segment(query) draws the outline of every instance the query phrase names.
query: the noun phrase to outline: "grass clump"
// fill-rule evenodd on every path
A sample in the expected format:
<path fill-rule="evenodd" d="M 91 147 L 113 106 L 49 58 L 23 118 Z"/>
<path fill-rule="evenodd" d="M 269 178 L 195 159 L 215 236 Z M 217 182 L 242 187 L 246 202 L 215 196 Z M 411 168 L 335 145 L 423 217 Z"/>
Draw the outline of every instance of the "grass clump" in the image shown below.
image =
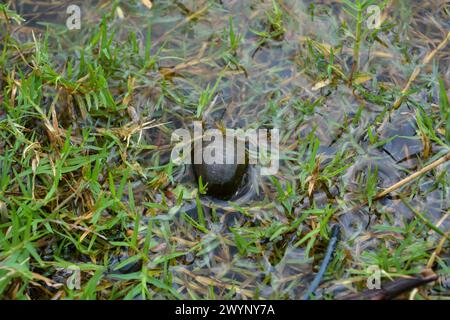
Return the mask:
<path fill-rule="evenodd" d="M 0 297 L 10 299 L 301 299 L 323 260 L 334 225 L 340 225 L 343 234 L 323 279 L 317 298 L 339 298 L 342 292 L 363 291 L 375 265 L 383 282 L 429 271 L 448 278 L 448 163 L 449 141 L 448 64 L 445 10 L 426 2 L 392 4 L 384 1 L 331 1 L 312 6 L 296 1 L 252 1 L 248 4 L 207 1 L 161 1 L 156 3 L 105 1 L 102 6 L 91 5 L 78 30 L 67 30 L 63 15 L 48 16 L 37 0 L 31 12 L 25 1 L 11 1 L 0 6 Z M 280 128 L 280 170 L 275 176 L 254 178 L 254 193 L 243 201 L 208 201 L 203 194 L 208 187 L 193 180 L 170 160 L 172 132 L 199 119 L 222 128 Z M 415 299 L 439 299 L 445 296 L 448 286 L 441 280 L 412 293 Z M 378 5 L 385 19 L 377 30 L 366 27 L 369 5 Z M 435 15 L 433 25 L 420 9 Z"/>

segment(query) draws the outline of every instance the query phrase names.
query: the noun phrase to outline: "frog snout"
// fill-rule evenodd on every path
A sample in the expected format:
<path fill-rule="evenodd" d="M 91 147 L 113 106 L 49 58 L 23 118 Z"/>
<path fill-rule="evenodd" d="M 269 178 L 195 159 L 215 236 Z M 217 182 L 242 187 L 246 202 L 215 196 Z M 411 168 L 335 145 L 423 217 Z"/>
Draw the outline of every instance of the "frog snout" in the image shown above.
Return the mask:
<path fill-rule="evenodd" d="M 245 175 L 248 169 L 248 164 L 246 163 L 245 156 L 240 158 L 238 157 L 236 152 L 237 148 L 230 148 L 231 143 L 235 143 L 236 139 L 224 139 L 223 148 L 214 150 L 219 153 L 215 155 L 215 161 L 206 161 L 204 152 L 211 143 L 203 142 L 202 144 L 202 148 L 194 148 L 194 159 L 201 160 L 200 163 L 194 163 L 193 168 L 194 174 L 197 184 L 201 176 L 203 186 L 206 185 L 206 194 L 213 197 L 224 200 L 228 200 L 234 196 L 242 185 Z M 238 161 L 238 159 L 244 159 L 244 161 Z"/>

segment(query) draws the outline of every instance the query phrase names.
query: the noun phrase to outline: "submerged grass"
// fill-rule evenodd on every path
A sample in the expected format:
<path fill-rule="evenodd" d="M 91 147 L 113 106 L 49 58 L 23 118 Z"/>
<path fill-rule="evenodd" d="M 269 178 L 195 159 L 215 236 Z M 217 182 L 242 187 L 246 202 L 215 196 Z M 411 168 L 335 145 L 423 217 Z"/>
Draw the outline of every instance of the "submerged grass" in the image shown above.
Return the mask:
<path fill-rule="evenodd" d="M 105 1 L 82 2 L 81 30 L 67 30 L 65 7 L 49 10 L 44 1 L 11 1 L 0 5 L 0 296 L 5 299 L 221 299 L 250 298 L 301 299 L 321 265 L 333 225 L 341 225 L 343 235 L 315 298 L 329 299 L 364 290 L 376 266 L 383 281 L 431 271 L 441 276 L 438 281 L 411 294 L 414 299 L 449 298 L 449 189 L 448 161 L 421 173 L 421 169 L 449 155 L 450 123 L 448 93 L 450 86 L 448 33 L 450 20 L 448 2 L 392 1 L 248 1 L 159 1 L 150 6 L 150 1 Z M 207 187 L 188 179 L 181 168 L 170 162 L 171 132 L 180 127 L 188 128 L 196 118 L 223 128 L 280 128 L 281 161 L 278 175 L 256 179 L 257 194 L 243 202 L 205 204 L 202 195 Z M 371 30 L 365 23 L 370 5 L 379 5 L 382 13 L 380 28 Z M 387 189 L 411 175 L 415 178 L 392 189 Z"/>

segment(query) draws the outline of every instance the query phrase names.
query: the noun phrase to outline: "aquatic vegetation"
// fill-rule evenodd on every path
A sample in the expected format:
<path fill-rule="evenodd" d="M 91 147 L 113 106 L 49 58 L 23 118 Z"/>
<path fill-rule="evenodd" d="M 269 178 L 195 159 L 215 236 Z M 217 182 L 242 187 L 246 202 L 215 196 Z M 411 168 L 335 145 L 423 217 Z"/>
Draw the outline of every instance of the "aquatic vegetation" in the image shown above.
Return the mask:
<path fill-rule="evenodd" d="M 0 298 L 15 299 L 302 299 L 314 283 L 314 299 L 337 299 L 367 291 L 369 280 L 396 281 L 425 272 L 428 284 L 399 297 L 415 299 L 440 299 L 449 295 L 449 234 L 450 70 L 450 12 L 446 1 L 296 1 L 292 0 L 218 1 L 83 1 L 79 29 L 66 20 L 78 18 L 64 6 L 41 1 L 16 0 L 0 4 Z M 194 120 L 220 129 L 279 129 L 279 171 L 268 176 L 258 175 L 258 165 L 237 167 L 228 180 L 223 169 L 178 165 L 171 161 L 172 133 L 178 129 L 192 130 Z M 212 186 L 217 178 L 234 182 L 230 192 L 221 197 L 223 185 Z M 340 240 L 334 245 L 337 229 L 340 225 Z M 380 24 L 368 23 L 379 17 Z"/>

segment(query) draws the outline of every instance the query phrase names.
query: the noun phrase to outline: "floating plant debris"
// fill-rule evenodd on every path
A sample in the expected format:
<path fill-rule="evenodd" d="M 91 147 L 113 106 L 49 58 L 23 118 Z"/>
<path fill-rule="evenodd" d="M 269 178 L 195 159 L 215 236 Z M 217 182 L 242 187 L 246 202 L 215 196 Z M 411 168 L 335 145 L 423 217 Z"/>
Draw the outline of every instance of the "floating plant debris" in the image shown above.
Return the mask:
<path fill-rule="evenodd" d="M 303 299 L 337 299 L 341 297 L 437 299 L 449 298 L 450 165 L 450 12 L 448 1 L 292 0 L 192 0 L 80 1 L 8 0 L 0 2 L 0 299 Z M 225 151 L 220 162 L 175 163 L 171 157 L 175 144 L 171 136 L 179 129 L 190 131 L 193 121 L 211 124 L 215 129 L 278 130 L 279 149 L 277 170 L 265 176 L 258 163 L 225 161 L 234 154 Z M 377 276 L 383 292 L 368 293 L 367 280 Z M 425 271 L 438 277 L 419 278 Z"/>

